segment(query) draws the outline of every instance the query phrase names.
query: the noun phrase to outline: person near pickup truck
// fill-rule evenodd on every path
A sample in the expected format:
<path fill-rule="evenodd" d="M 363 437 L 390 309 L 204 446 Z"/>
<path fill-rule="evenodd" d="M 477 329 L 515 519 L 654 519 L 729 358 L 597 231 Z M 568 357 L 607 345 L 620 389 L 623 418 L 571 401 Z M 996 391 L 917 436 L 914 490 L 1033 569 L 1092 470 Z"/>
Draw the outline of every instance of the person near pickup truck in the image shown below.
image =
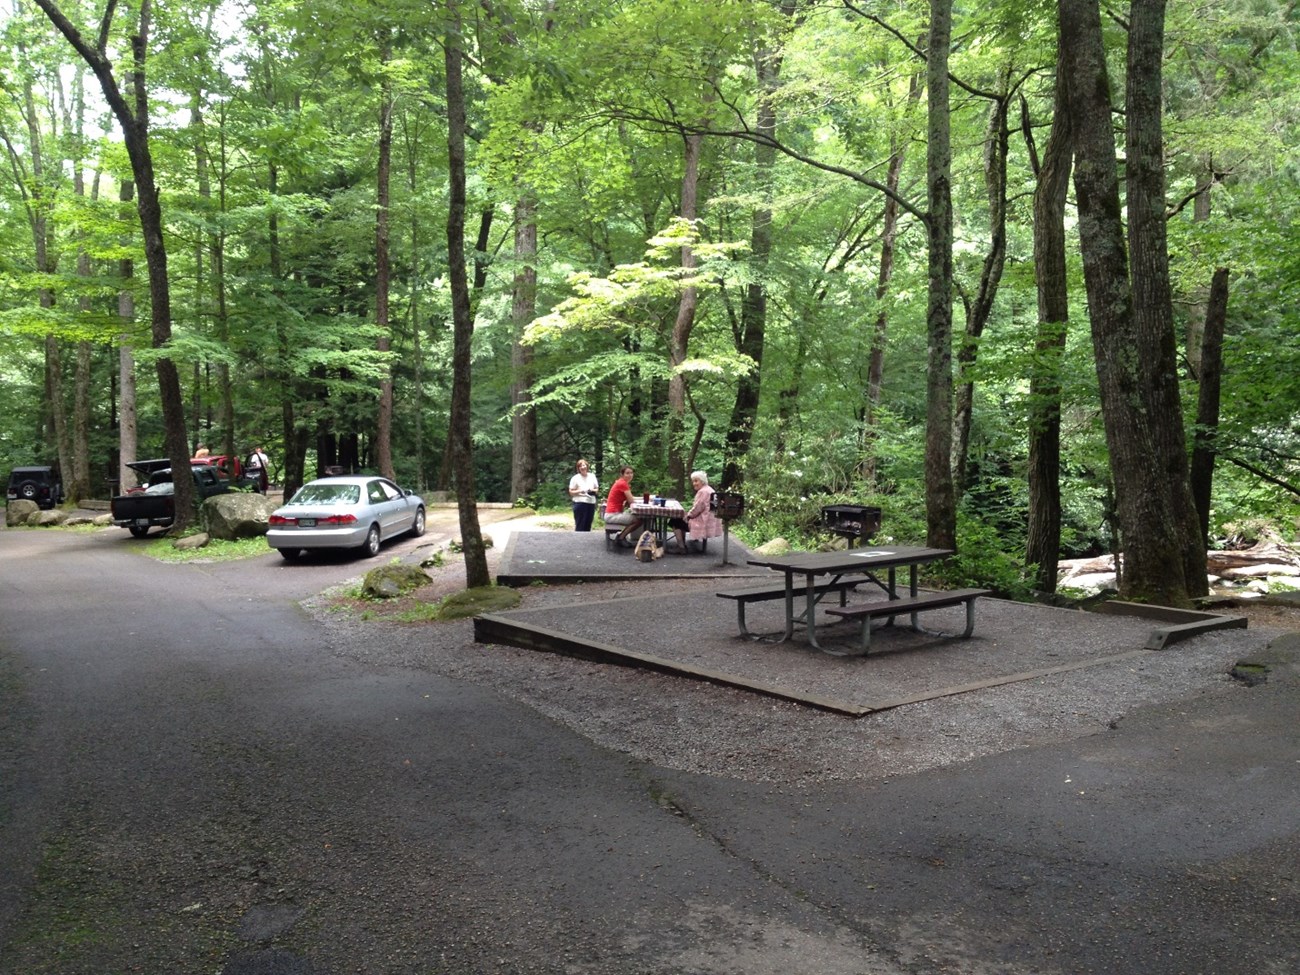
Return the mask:
<path fill-rule="evenodd" d="M 269 486 L 268 472 L 269 468 L 269 460 L 262 446 L 256 446 L 249 456 L 245 465 L 248 475 L 256 478 L 258 483 L 260 492 L 265 494 Z"/>
<path fill-rule="evenodd" d="M 569 481 L 568 491 L 572 502 L 575 530 L 579 532 L 590 532 L 594 517 L 599 486 L 597 477 L 590 472 L 588 463 L 583 458 L 576 462 L 576 472 Z"/>

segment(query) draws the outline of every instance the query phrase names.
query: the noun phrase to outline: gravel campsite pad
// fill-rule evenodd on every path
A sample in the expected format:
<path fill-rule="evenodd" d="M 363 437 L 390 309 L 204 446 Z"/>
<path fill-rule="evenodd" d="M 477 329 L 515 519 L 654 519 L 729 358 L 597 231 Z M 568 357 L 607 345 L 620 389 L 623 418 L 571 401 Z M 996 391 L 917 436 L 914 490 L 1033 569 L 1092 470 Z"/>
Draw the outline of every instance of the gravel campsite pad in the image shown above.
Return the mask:
<path fill-rule="evenodd" d="M 1212 632 L 1175 644 L 1172 648 L 902 706 L 854 719 L 754 693 L 659 673 L 474 641 L 472 622 L 403 624 L 385 621 L 380 613 L 340 612 L 328 594 L 308 603 L 339 652 L 377 666 L 412 667 L 493 687 L 610 748 L 665 767 L 756 781 L 829 781 L 886 778 L 1025 746 L 1103 732 L 1138 707 L 1200 695 L 1248 693 L 1230 674 L 1232 666 L 1284 631 L 1270 626 Z M 906 652 L 889 652 L 886 642 L 869 658 L 832 658 L 800 645 L 747 645 L 736 638 L 734 610 L 698 580 L 670 579 L 524 588 L 520 612 L 559 622 L 590 637 L 700 656 L 714 651 L 732 667 L 740 656 L 775 681 L 843 683 L 849 674 L 882 695 L 901 687 L 962 685 L 975 673 L 1004 674 L 1139 650 L 1151 625 L 1143 621 L 982 599 L 973 640 L 931 641 Z M 463 567 L 454 560 L 432 572 L 435 584 L 420 591 L 420 600 L 435 600 L 463 585 Z M 693 607 L 713 604 L 706 627 Z M 597 607 L 577 617 L 572 604 Z M 1275 621 L 1285 628 L 1299 610 Z"/>

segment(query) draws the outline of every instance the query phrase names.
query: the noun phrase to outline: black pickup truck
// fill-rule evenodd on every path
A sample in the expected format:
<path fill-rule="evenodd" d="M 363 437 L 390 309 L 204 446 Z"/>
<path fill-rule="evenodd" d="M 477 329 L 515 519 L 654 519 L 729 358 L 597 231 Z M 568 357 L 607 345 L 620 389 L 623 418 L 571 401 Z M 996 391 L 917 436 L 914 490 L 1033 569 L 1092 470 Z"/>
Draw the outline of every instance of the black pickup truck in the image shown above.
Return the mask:
<path fill-rule="evenodd" d="M 112 519 L 115 525 L 128 528 L 134 537 L 144 537 L 152 527 L 171 526 L 175 520 L 174 491 L 170 461 L 166 459 L 133 462 L 126 466 L 148 476 L 145 486 L 114 497 L 111 502 Z M 204 464 L 196 464 L 189 467 L 195 483 L 195 498 L 200 501 L 210 496 L 230 492 L 232 485 L 217 468 Z"/>

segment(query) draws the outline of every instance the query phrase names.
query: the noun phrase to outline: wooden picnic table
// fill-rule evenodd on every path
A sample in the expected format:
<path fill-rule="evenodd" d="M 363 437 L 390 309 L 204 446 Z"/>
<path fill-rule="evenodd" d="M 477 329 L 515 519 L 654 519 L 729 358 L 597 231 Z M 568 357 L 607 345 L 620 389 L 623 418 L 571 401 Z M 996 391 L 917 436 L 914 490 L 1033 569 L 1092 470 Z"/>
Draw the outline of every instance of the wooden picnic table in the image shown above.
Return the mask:
<path fill-rule="evenodd" d="M 846 584 L 851 584 L 857 576 L 880 587 L 892 601 L 902 599 L 897 590 L 897 569 L 909 569 L 908 595 L 915 600 L 918 593 L 918 566 L 953 555 L 952 550 L 909 546 L 870 546 L 828 553 L 791 553 L 786 555 L 749 558 L 748 564 L 767 567 L 784 574 L 784 586 L 778 593 L 773 589 L 772 595 L 785 598 L 785 632 L 773 642 L 784 642 L 792 639 L 796 624 L 804 626 L 809 644 L 823 650 L 817 639 L 816 626 L 816 608 L 821 599 L 830 592 L 839 592 L 842 600 Z M 802 613 L 795 613 L 796 596 L 801 592 L 805 595 Z M 918 628 L 914 612 L 911 626 Z"/>
<path fill-rule="evenodd" d="M 643 529 L 652 531 L 662 547 L 665 543 L 668 530 L 668 520 L 676 518 L 683 518 L 686 512 L 681 503 L 674 499 L 665 498 L 661 504 L 654 501 L 646 502 L 642 500 L 634 501 L 630 507 L 632 513 L 643 520 Z"/>

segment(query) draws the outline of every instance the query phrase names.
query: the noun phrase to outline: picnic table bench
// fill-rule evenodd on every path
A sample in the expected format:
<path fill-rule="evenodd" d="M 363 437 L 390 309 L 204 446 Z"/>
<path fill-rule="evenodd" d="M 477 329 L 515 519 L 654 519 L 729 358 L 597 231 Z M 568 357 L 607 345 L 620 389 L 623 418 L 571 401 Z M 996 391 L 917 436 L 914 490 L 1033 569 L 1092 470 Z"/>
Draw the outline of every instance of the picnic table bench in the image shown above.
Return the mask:
<path fill-rule="evenodd" d="M 746 624 L 746 606 L 752 602 L 785 599 L 787 594 L 785 587 L 781 586 L 717 592 L 718 597 L 735 601 L 737 606 L 739 630 L 742 637 L 753 639 L 760 638 L 749 633 Z M 813 591 L 818 599 L 828 594 L 839 593 L 841 608 L 847 604 L 846 595 L 868 579 L 862 578 L 852 578 L 816 585 Z"/>
<path fill-rule="evenodd" d="M 990 590 L 980 589 L 960 589 L 956 590 L 925 592 L 898 598 L 852 606 L 825 609 L 827 615 L 861 622 L 860 646 L 862 655 L 869 653 L 872 628 L 871 621 L 878 617 L 891 619 L 900 615 L 910 615 L 913 630 L 920 630 L 917 620 L 917 613 L 924 611 L 964 604 L 966 609 L 966 626 L 960 638 L 969 638 L 973 633 L 975 618 L 975 601 L 981 596 L 990 595 Z"/>

